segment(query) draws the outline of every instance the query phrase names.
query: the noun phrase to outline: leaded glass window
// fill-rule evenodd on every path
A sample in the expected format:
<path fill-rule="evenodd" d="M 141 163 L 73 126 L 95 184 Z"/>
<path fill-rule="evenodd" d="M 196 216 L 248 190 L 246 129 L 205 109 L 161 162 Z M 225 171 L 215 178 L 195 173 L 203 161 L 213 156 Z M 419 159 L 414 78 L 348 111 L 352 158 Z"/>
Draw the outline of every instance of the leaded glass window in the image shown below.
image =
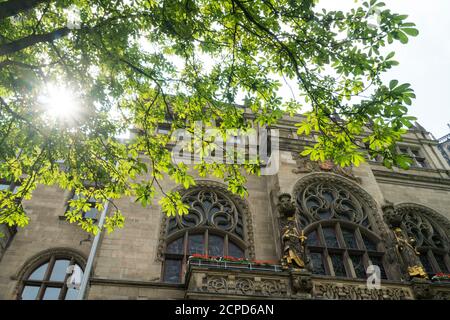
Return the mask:
<path fill-rule="evenodd" d="M 69 266 L 75 265 L 82 269 L 79 262 L 77 262 L 75 258 L 70 256 L 53 255 L 49 259 L 40 262 L 40 264 L 30 271 L 22 282 L 20 293 L 17 298 L 20 300 L 75 300 L 78 295 L 78 289 L 68 288 L 66 283 L 68 278 L 71 275 L 66 271 Z"/>
<path fill-rule="evenodd" d="M 383 279 L 387 279 L 383 259 L 383 252 L 379 251 L 379 239 L 372 233 L 363 227 L 348 223 L 342 222 L 330 221 L 317 224 L 310 230 L 306 229 L 308 238 L 306 241 L 307 249 L 314 274 L 329 275 L 338 277 L 357 278 L 366 278 L 366 269 L 371 264 L 377 264 L 380 268 Z"/>

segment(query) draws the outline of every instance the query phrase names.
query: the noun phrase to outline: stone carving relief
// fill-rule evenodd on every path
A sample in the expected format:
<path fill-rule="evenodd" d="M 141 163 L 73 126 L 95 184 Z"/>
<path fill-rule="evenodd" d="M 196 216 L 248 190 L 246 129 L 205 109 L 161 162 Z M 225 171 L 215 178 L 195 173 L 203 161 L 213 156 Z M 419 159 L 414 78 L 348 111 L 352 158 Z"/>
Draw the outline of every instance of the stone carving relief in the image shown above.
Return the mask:
<path fill-rule="evenodd" d="M 343 176 L 359 183 L 361 183 L 361 179 L 354 175 L 352 167 L 342 167 L 336 164 L 329 160 L 323 162 L 319 161 L 313 161 L 306 157 L 300 157 L 297 161 L 297 167 L 291 171 L 296 174 L 302 173 L 321 172 L 329 172 L 337 174 Z"/>
<path fill-rule="evenodd" d="M 399 288 L 389 287 L 378 289 L 368 289 L 365 285 L 347 284 L 318 283 L 314 285 L 314 295 L 316 298 L 340 300 L 407 300 L 414 299 L 406 288 Z"/>
<path fill-rule="evenodd" d="M 194 291 L 225 294 L 230 295 L 248 295 L 255 296 L 278 297 L 287 297 L 288 293 L 287 289 L 288 287 L 285 278 L 271 279 L 269 278 L 245 276 L 225 275 L 213 275 L 205 274 L 202 279 L 202 286 L 200 287 L 194 288 Z"/>

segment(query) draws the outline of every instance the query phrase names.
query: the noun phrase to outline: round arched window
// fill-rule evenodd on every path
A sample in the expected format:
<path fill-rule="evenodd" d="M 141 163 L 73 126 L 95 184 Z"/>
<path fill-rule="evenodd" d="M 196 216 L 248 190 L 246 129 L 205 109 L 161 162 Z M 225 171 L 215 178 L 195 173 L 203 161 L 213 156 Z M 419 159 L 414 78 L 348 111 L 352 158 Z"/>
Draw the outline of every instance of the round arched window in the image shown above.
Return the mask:
<path fill-rule="evenodd" d="M 185 272 L 187 260 L 192 254 L 198 254 L 213 257 L 231 256 L 237 258 L 245 258 L 245 243 L 244 220 L 241 212 L 231 199 L 222 191 L 214 190 L 204 187 L 188 190 L 183 196 L 183 202 L 189 205 L 189 215 L 172 217 L 168 222 L 166 244 L 164 254 L 163 277 L 164 281 L 169 282 L 180 283 Z"/>
<path fill-rule="evenodd" d="M 25 277 L 23 278 L 19 292 L 18 299 L 23 300 L 76 300 L 78 293 L 78 289 L 68 288 L 66 283 L 70 274 L 66 272 L 69 266 L 75 266 L 81 270 L 83 270 L 81 263 L 72 256 L 68 255 L 55 254 L 40 261 L 31 268 L 29 272 L 25 273 Z"/>

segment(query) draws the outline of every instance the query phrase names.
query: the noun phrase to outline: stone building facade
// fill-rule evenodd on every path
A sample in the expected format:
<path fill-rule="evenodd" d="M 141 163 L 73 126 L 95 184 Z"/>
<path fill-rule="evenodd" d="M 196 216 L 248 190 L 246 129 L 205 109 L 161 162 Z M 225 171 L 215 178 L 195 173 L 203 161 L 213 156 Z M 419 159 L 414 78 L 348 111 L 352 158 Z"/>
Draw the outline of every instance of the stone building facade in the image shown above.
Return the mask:
<path fill-rule="evenodd" d="M 283 118 L 276 127 L 280 130 L 280 168 L 275 175 L 248 177 L 248 197 L 242 199 L 229 193 L 222 182 L 214 178 L 198 178 L 196 187 L 183 192 L 183 200 L 191 206 L 190 214 L 184 217 L 168 218 L 161 211 L 157 199 L 145 209 L 131 198 L 122 198 L 115 203 L 126 216 L 125 227 L 110 234 L 102 233 L 91 274 L 86 299 L 252 299 L 450 299 L 450 283 L 434 275 L 450 274 L 450 165 L 436 147 L 438 142 L 420 127 L 411 129 L 398 147 L 413 157 L 414 165 L 410 170 L 388 169 L 373 160 L 358 167 L 341 169 L 330 163 L 315 163 L 298 156 L 299 151 L 310 142 L 297 136 L 295 125 L 301 118 Z M 67 265 L 77 265 L 84 270 L 93 240 L 76 225 L 69 224 L 64 218 L 67 202 L 73 195 L 56 187 L 38 186 L 32 199 L 22 203 L 31 220 L 26 229 L 8 230 L 0 248 L 0 299 L 73 299 L 78 292 L 65 286 Z M 376 266 L 374 273 L 381 278 L 380 287 L 368 287 L 366 272 L 369 266 Z M 168 180 L 163 182 L 166 190 L 180 188 Z"/>
<path fill-rule="evenodd" d="M 438 139 L 438 147 L 441 152 L 446 160 L 450 165 L 450 133 Z M 449 123 L 449 127 L 450 129 L 450 125 Z"/>

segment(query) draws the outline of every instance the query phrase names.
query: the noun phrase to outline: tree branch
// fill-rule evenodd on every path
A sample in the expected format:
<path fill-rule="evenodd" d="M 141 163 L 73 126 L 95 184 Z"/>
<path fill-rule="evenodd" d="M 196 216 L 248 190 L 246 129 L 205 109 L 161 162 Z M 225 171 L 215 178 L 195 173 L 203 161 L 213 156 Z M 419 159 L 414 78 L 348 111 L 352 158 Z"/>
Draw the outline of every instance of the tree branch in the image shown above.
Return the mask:
<path fill-rule="evenodd" d="M 70 33 L 71 29 L 64 27 L 45 34 L 33 35 L 28 36 L 12 42 L 4 44 L 0 46 L 0 56 L 11 54 L 29 47 L 42 42 L 51 42 L 58 39 L 63 37 Z"/>

